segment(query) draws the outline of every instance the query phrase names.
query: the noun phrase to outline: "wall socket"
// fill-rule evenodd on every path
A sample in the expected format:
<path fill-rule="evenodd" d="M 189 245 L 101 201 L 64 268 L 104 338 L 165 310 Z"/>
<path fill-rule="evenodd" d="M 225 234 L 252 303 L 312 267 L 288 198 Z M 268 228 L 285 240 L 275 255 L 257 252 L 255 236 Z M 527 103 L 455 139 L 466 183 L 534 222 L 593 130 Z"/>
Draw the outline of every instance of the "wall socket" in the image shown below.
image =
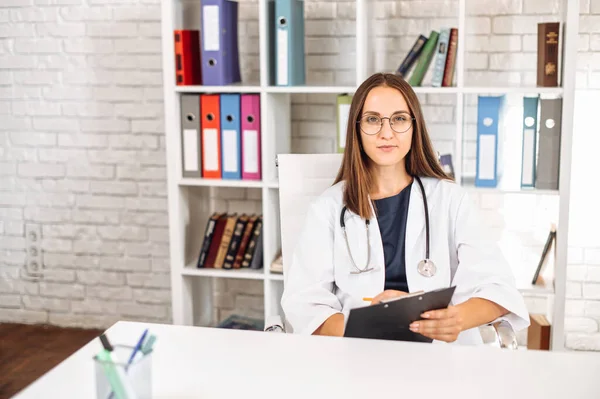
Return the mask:
<path fill-rule="evenodd" d="M 41 276 L 43 273 L 42 254 L 41 247 L 41 226 L 37 224 L 26 224 L 25 228 L 26 242 L 26 264 L 25 269 L 30 276 Z"/>

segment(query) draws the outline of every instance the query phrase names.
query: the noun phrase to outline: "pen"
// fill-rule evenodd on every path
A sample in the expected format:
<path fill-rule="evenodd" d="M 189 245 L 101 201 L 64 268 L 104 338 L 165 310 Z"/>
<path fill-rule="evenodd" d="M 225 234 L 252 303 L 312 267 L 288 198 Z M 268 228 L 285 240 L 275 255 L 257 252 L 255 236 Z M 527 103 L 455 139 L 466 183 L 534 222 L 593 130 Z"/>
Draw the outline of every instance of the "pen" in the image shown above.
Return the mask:
<path fill-rule="evenodd" d="M 136 398 L 136 395 L 129 383 L 123 371 L 119 369 L 119 367 L 115 365 L 111 355 L 113 348 L 105 335 L 101 334 L 99 337 L 103 347 L 103 350 L 97 355 L 104 369 L 107 378 L 112 389 L 111 396 L 112 396 L 113 391 L 117 399 L 132 399 Z"/>
<path fill-rule="evenodd" d="M 364 301 L 372 302 L 373 300 L 373 298 L 368 297 L 364 297 L 363 300 Z"/>
<path fill-rule="evenodd" d="M 145 329 L 137 343 L 134 348 L 128 360 L 127 364 L 125 368 L 127 370 L 133 361 L 137 352 L 141 349 L 143 342 L 148 332 L 148 329 Z"/>

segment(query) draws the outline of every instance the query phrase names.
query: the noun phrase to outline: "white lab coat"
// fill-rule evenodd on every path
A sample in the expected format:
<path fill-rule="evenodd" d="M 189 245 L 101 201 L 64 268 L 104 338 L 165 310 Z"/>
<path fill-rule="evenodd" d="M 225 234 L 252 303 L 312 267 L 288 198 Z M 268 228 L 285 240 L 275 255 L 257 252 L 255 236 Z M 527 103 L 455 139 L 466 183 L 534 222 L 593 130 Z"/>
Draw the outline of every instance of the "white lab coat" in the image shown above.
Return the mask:
<path fill-rule="evenodd" d="M 405 254 L 406 274 L 409 291 L 427 291 L 456 285 L 451 304 L 456 305 L 474 297 L 486 298 L 502 306 L 511 313 L 503 317 L 517 331 L 529 326 L 529 316 L 522 296 L 516 288 L 513 274 L 495 243 L 486 238 L 484 221 L 477 216 L 476 209 L 464 189 L 455 183 L 434 178 L 421 178 L 427 198 L 430 223 L 430 257 L 438 268 L 434 277 L 425 277 L 418 273 L 417 265 L 425 256 L 425 218 L 422 194 L 417 182 L 412 182 L 405 239 Z M 369 229 L 372 271 L 359 274 L 349 274 L 353 269 L 340 223 L 343 181 L 329 188 L 311 203 L 306 216 L 305 224 L 292 256 L 281 304 L 289 327 L 294 333 L 311 334 L 331 315 L 342 312 L 346 321 L 351 307 L 369 306 L 361 298 L 375 296 L 384 290 L 385 274 L 384 250 L 376 217 L 371 218 Z M 346 230 L 353 256 L 358 267 L 364 268 L 367 258 L 367 242 L 365 222 L 357 214 L 346 211 Z M 474 328 L 460 333 L 456 342 L 462 344 L 481 344 L 482 340 L 478 329 Z"/>

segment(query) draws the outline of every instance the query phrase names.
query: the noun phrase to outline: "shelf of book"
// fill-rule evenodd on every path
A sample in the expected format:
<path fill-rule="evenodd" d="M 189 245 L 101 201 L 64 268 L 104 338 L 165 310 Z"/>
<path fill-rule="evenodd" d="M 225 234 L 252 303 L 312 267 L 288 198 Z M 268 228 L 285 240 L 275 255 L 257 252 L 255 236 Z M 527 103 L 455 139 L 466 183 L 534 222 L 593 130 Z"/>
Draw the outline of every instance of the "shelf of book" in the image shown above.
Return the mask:
<path fill-rule="evenodd" d="M 332 85 L 304 84 L 275 87 L 271 79 L 274 55 L 271 43 L 273 29 L 269 24 L 269 1 L 259 0 L 258 5 L 258 24 L 245 19 L 243 33 L 253 32 L 251 43 L 259 47 L 244 52 L 246 66 L 260 71 L 244 71 L 250 78 L 234 84 L 177 86 L 174 57 L 173 32 L 180 17 L 172 1 L 162 1 L 163 73 L 169 196 L 169 214 L 172 278 L 173 319 L 175 323 L 192 324 L 196 307 L 202 307 L 203 297 L 213 295 L 212 291 L 202 289 L 201 296 L 192 296 L 189 281 L 181 277 L 201 276 L 264 280 L 264 318 L 281 313 L 280 304 L 283 275 L 269 272 L 268 266 L 280 249 L 279 210 L 275 160 L 277 154 L 299 151 L 297 142 L 293 144 L 294 123 L 304 123 L 304 117 L 296 116 L 296 100 L 292 94 L 353 94 L 361 83 L 372 73 L 392 69 L 392 65 L 377 65 L 377 60 L 388 58 L 400 63 L 397 55 L 404 40 L 414 40 L 419 32 L 390 32 L 394 36 L 392 52 L 381 48 L 380 38 L 390 36 L 379 28 L 385 26 L 370 12 L 374 9 L 368 0 L 355 0 L 355 31 L 350 50 L 344 50 L 348 63 L 343 60 L 344 68 L 332 67 Z M 440 146 L 454 157 L 456 174 L 464 189 L 481 193 L 508 194 L 535 194 L 560 196 L 560 207 L 558 219 L 559 230 L 556 256 L 558 268 L 555 288 L 531 285 L 527 278 L 517 284 L 523 294 L 555 296 L 553 318 L 559 322 L 553 326 L 553 347 L 561 349 L 564 341 L 564 314 L 568 232 L 571 138 L 578 22 L 578 6 L 563 0 L 563 14 L 557 17 L 569 28 L 559 37 L 563 44 L 560 87 L 537 87 L 532 67 L 514 81 L 520 85 L 513 86 L 501 78 L 503 68 L 492 69 L 490 63 L 474 72 L 467 69 L 465 53 L 484 53 L 507 52 L 500 49 L 469 50 L 469 40 L 474 34 L 485 36 L 489 32 L 468 32 L 473 29 L 473 10 L 467 11 L 467 0 L 458 0 L 458 8 L 447 8 L 454 13 L 443 20 L 439 18 L 416 18 L 422 23 L 421 34 L 428 35 L 433 31 L 456 28 L 457 34 L 450 31 L 449 42 L 456 36 L 455 59 L 451 59 L 455 78 L 434 88 L 424 74 L 412 88 L 419 94 L 427 94 L 427 107 L 455 107 L 450 118 L 442 111 L 439 116 L 444 117 L 440 131 L 445 135 Z M 563 99 L 561 128 L 565 133 L 561 139 L 560 182 L 558 190 L 527 189 L 518 187 L 477 188 L 467 177 L 473 172 L 462 164 L 464 159 L 468 163 L 475 153 L 471 128 L 477 121 L 471 112 L 476 94 L 499 94 L 556 96 Z M 182 119 L 180 101 L 187 94 L 221 93 L 260 94 L 260 166 L 262 181 L 190 178 L 182 178 Z M 245 209 L 244 201 L 248 201 L 250 209 L 262 201 L 264 258 L 262 270 L 234 270 L 198 269 L 194 263 L 181 270 L 183 254 L 189 253 L 189 241 L 199 240 L 204 231 L 204 225 L 198 225 L 199 213 Z M 202 198 L 206 204 L 199 206 L 193 202 L 206 195 L 205 190 L 181 190 L 180 187 L 210 187 L 261 188 L 242 194 L 236 189 L 223 202 L 219 198 Z M 437 56 L 433 56 L 435 47 L 429 46 L 429 62 L 421 62 L 423 68 L 435 77 Z M 348 33 L 332 32 L 331 39 L 348 38 Z M 447 134 L 444 124 L 455 126 L 454 134 Z M 487 67 L 491 70 L 490 79 L 472 76 L 485 74 Z M 407 26 L 411 26 L 412 18 L 401 16 Z M 545 16 L 539 20 L 548 21 L 550 17 Z M 307 38 L 316 33 L 307 31 Z M 303 101 L 312 101 L 310 95 Z M 333 127 L 330 133 L 338 135 Z M 339 79 L 338 72 L 345 78 Z M 336 148 L 332 145 L 322 148 Z"/>

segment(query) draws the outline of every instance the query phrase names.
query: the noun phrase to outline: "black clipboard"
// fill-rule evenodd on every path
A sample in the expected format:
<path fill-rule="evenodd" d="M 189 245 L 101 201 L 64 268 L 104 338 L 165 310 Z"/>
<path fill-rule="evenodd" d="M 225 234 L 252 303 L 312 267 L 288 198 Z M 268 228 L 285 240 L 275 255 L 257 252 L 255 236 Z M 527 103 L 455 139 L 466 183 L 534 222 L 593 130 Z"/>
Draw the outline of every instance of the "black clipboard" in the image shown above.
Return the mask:
<path fill-rule="evenodd" d="M 432 342 L 432 339 L 411 331 L 408 326 L 413 322 L 422 319 L 420 315 L 424 312 L 432 310 L 443 309 L 449 305 L 456 286 L 439 289 L 424 293 L 412 294 L 375 305 L 351 309 L 344 333 L 345 337 L 421 342 Z"/>

